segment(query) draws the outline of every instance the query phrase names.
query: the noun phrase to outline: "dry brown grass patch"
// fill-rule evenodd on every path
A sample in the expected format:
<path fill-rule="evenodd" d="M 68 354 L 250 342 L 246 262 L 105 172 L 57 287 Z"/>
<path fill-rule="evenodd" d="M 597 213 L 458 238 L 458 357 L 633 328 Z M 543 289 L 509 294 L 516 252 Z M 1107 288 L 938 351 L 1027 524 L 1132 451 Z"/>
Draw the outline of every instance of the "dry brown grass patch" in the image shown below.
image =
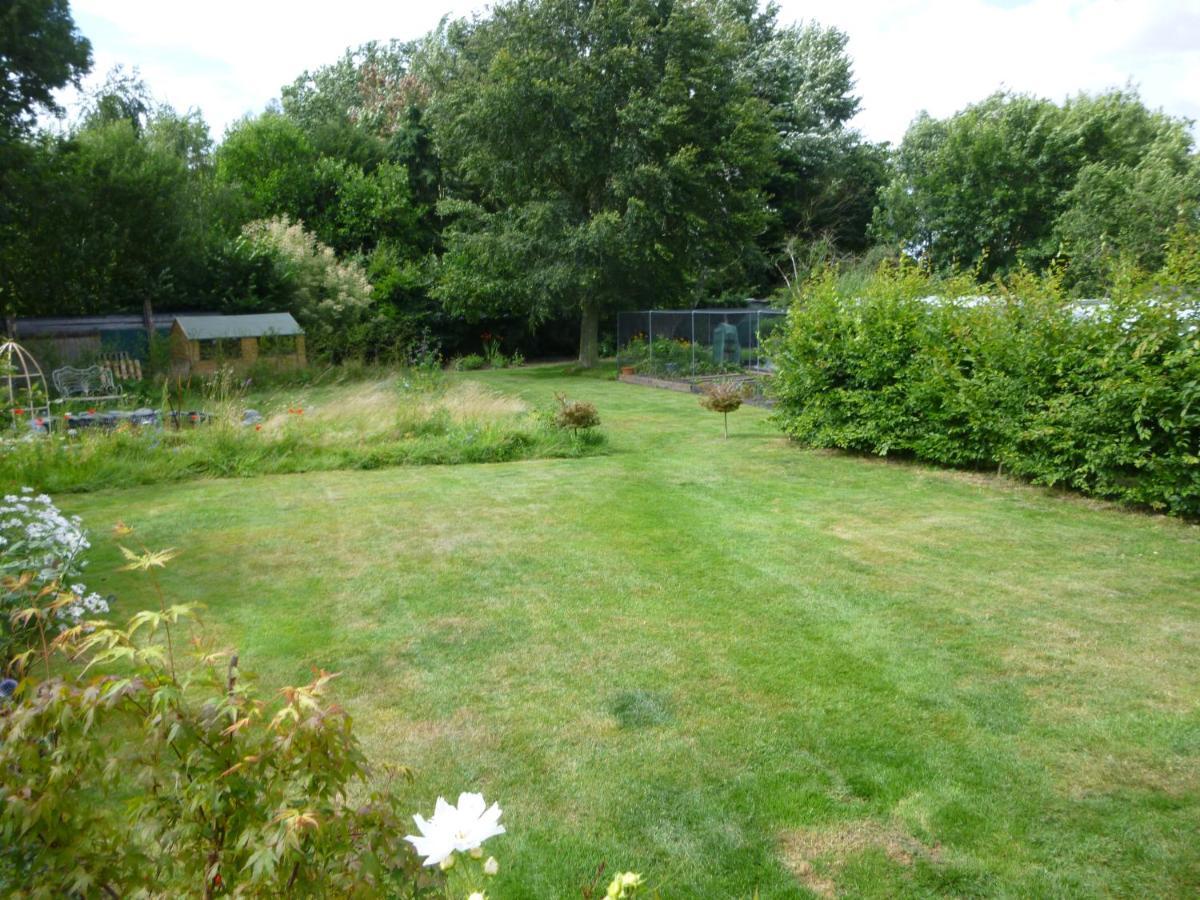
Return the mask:
<path fill-rule="evenodd" d="M 908 867 L 919 859 L 936 862 L 941 858 L 940 845 L 929 846 L 896 826 L 883 824 L 871 819 L 858 819 L 825 826 L 796 829 L 785 832 L 781 839 L 781 853 L 785 864 L 808 889 L 822 897 L 837 897 L 836 879 L 841 870 L 852 857 L 871 850 L 881 850 L 895 863 Z"/>
<path fill-rule="evenodd" d="M 467 381 L 455 385 L 440 395 L 425 402 L 424 409 L 430 415 L 443 411 L 457 424 L 474 421 L 499 421 L 524 413 L 529 408 L 521 399 L 496 392 L 477 382 Z"/>

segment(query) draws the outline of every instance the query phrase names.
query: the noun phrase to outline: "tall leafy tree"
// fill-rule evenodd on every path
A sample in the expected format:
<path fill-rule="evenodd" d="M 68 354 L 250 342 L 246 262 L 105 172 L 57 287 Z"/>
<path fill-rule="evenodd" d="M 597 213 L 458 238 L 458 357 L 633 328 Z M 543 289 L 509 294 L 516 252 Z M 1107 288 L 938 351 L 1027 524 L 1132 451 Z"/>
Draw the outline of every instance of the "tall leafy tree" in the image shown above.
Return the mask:
<path fill-rule="evenodd" d="M 753 90 L 769 104 L 771 120 L 777 136 L 778 168 L 767 188 L 778 217 L 767 238 L 770 249 L 777 249 L 785 240 L 826 241 L 842 251 L 862 251 L 869 243 L 868 230 L 879 190 L 886 181 L 887 148 L 866 141 L 848 124 L 860 109 L 844 32 L 812 22 L 777 28 L 773 8 L 755 16 L 752 3 L 743 2 L 742 19 L 749 23 L 751 50 L 743 59 L 743 71 Z"/>
<path fill-rule="evenodd" d="M 1063 258 L 1079 291 L 1099 288 L 1103 272 L 1112 260 L 1123 256 L 1149 269 L 1157 268 L 1170 230 L 1176 222 L 1197 215 L 1198 203 L 1197 161 L 1186 122 L 1148 109 L 1132 91 L 1114 91 L 1096 96 L 1081 95 L 1061 105 L 1029 95 L 996 94 L 943 121 L 923 114 L 911 125 L 894 159 L 892 176 L 883 193 L 873 226 L 880 236 L 930 258 L 937 267 L 974 266 L 984 277 L 1022 265 L 1038 269 Z"/>
<path fill-rule="evenodd" d="M 440 174 L 424 115 L 429 101 L 429 86 L 413 72 L 416 45 L 392 40 L 387 43 L 371 42 L 346 52 L 337 62 L 303 74 L 282 90 L 282 111 L 300 127 L 321 155 L 356 164 L 369 174 L 375 167 L 386 164 L 403 166 L 407 172 L 412 201 L 422 209 L 423 243 L 427 249 L 435 244 L 436 225 L 431 211 L 438 198 Z"/>
<path fill-rule="evenodd" d="M 53 92 L 68 84 L 77 84 L 91 67 L 91 45 L 78 31 L 72 18 L 67 0 L 7 0 L 0 10 L 0 130 L 10 134 L 29 126 L 38 109 L 57 110 Z"/>
<path fill-rule="evenodd" d="M 20 310 L 21 301 L 13 294 L 13 277 L 5 271 L 24 262 L 21 249 L 27 234 L 37 226 L 36 209 L 46 197 L 37 176 L 45 171 L 38 147 L 21 140 L 35 120 L 38 110 L 58 111 L 53 91 L 69 84 L 77 85 L 91 66 L 91 45 L 76 29 L 67 0 L 7 0 L 0 8 L 0 265 L 0 304 L 10 321 Z"/>
<path fill-rule="evenodd" d="M 276 111 L 268 111 L 259 116 L 243 119 L 230 128 L 215 155 L 215 169 L 217 180 L 233 188 L 243 207 L 239 217 L 243 221 L 282 215 L 308 220 L 311 201 L 315 191 L 315 169 L 319 155 L 302 128 L 290 118 Z"/>
<path fill-rule="evenodd" d="M 516 0 L 495 7 L 486 18 L 452 23 L 428 58 L 427 74 L 433 86 L 430 111 L 453 197 L 440 208 L 451 219 L 436 293 L 451 310 L 467 314 L 524 313 L 534 321 L 568 313 L 580 316 L 579 364 L 595 365 L 600 315 L 623 306 L 682 304 L 744 282 L 761 260 L 756 242 L 770 218 L 762 189 L 773 168 L 773 136 L 767 107 L 738 73 L 747 45 L 724 20 L 720 6 L 672 0 Z"/>

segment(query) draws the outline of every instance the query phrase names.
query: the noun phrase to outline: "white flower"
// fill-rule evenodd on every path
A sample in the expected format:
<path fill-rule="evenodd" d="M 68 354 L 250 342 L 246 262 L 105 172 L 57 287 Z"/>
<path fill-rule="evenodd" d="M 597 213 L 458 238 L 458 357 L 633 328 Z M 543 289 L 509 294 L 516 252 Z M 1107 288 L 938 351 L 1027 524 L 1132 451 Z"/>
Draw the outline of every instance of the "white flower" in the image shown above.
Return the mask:
<path fill-rule="evenodd" d="M 476 891 L 469 894 L 468 900 L 487 900 L 486 894 L 482 892 Z"/>
<path fill-rule="evenodd" d="M 438 797 L 433 818 L 426 820 L 418 814 L 413 817 L 420 834 L 405 837 L 425 859 L 423 864 L 428 866 L 439 865 L 456 852 L 466 852 L 479 847 L 487 839 L 505 832 L 504 826 L 497 824 L 502 811 L 496 802 L 487 808 L 482 793 L 460 793 L 457 806 L 450 805 L 442 797 Z"/>
<path fill-rule="evenodd" d="M 498 875 L 499 868 L 499 864 L 495 857 L 490 856 L 484 864 L 483 869 L 485 875 L 492 876 Z"/>

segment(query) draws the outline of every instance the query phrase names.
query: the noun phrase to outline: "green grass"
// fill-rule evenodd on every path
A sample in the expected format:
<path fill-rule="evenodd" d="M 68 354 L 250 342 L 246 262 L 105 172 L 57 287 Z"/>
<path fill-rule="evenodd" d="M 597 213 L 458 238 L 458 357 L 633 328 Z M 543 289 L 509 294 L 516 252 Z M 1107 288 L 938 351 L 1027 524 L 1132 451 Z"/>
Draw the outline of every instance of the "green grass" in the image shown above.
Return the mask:
<path fill-rule="evenodd" d="M 669 897 L 792 897 L 834 891 L 846 896 L 1195 896 L 1200 882 L 1200 529 L 1002 480 L 801 450 L 779 438 L 762 410 L 747 407 L 730 417 L 731 435 L 690 396 L 536 368 L 471 376 L 542 405 L 557 391 L 597 403 L 609 441 L 606 453 L 585 458 L 194 481 L 60 498 L 97 533 L 89 586 L 119 595 L 121 614 L 153 602 L 137 575 L 116 572 L 118 551 L 104 530 L 119 518 L 134 524 L 147 544 L 184 550 L 164 577 L 173 596 L 208 604 L 207 620 L 269 686 L 304 679 L 314 665 L 344 672 L 340 688 L 372 757 L 415 766 L 412 809 L 429 813 L 435 797 L 473 788 L 502 803 L 509 834 L 488 845 L 503 862 L 495 897 L 576 897 L 599 863 L 641 871 Z"/>
<path fill-rule="evenodd" d="M 597 450 L 603 439 L 595 432 L 570 433 L 552 425 L 550 409 L 538 410 L 464 379 L 448 386 L 441 377 L 411 372 L 384 378 L 377 377 L 293 386 L 276 386 L 247 395 L 220 378 L 206 395 L 194 391 L 178 409 L 203 412 L 211 418 L 193 426 L 190 415 L 182 416 L 183 428 L 84 429 L 75 434 L 59 430 L 47 437 L 0 440 L 0 484 L 27 485 L 53 494 L 213 477 L 246 477 L 342 469 L 377 469 L 400 465 L 485 463 L 548 457 L 579 457 Z M 250 408 L 260 413 L 264 421 L 251 428 L 243 423 L 243 414 Z M 169 422 L 169 411 L 163 408 L 162 419 Z"/>

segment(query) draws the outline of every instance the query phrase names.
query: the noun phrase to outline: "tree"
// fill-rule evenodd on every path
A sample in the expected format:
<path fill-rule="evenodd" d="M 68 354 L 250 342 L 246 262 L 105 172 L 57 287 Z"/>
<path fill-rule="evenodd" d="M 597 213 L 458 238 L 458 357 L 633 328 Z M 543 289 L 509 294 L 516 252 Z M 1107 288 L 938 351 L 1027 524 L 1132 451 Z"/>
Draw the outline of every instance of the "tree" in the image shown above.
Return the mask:
<path fill-rule="evenodd" d="M 754 18 L 751 9 L 745 11 L 753 48 L 743 61 L 743 74 L 756 94 L 769 104 L 772 123 L 778 138 L 778 170 L 767 185 L 772 206 L 780 213 L 766 240 L 773 255 L 788 239 L 808 243 L 823 239 L 842 251 L 860 252 L 869 246 L 868 230 L 878 191 L 887 180 L 886 146 L 869 143 L 847 125 L 860 108 L 860 100 L 854 93 L 852 63 L 846 51 L 847 34 L 811 21 L 784 28 L 775 27 L 773 10 Z"/>
<path fill-rule="evenodd" d="M 192 289 L 203 280 L 211 236 L 206 224 L 206 128 L 197 117 L 182 117 L 168 109 L 159 109 L 141 126 L 125 116 L 88 118 L 87 124 L 67 136 L 40 135 L 22 143 L 26 159 L 20 171 L 11 173 L 13 239 L 0 244 L 0 295 L 9 314 L 92 314 L 128 310 L 147 312 L 146 304 L 178 305 L 181 295 L 193 303 L 194 292 L 181 290 L 181 280 Z"/>
<path fill-rule="evenodd" d="M 314 178 L 318 153 L 300 126 L 289 118 L 276 111 L 268 111 L 260 116 L 242 120 L 231 127 L 215 155 L 215 171 L 217 180 L 235 189 L 242 202 L 241 221 L 283 215 L 307 219 L 314 190 Z"/>
<path fill-rule="evenodd" d="M 1146 108 L 1134 91 L 1078 96 L 1061 105 L 1037 97 L 999 93 L 943 121 L 922 114 L 910 127 L 898 151 L 872 227 L 881 238 L 904 246 L 910 253 L 929 257 L 941 271 L 960 266 L 976 269 L 983 278 L 1021 266 L 1042 269 L 1056 259 L 1066 259 L 1069 277 L 1079 290 L 1096 289 L 1098 275 L 1112 260 L 1123 255 L 1151 270 L 1161 261 L 1161 249 L 1174 223 L 1197 209 L 1197 161 L 1186 122 Z"/>
<path fill-rule="evenodd" d="M 436 229 L 432 213 L 440 185 L 439 168 L 423 116 L 429 100 L 429 87 L 413 71 L 415 44 L 393 41 L 386 44 L 371 42 L 346 52 L 336 63 L 306 72 L 282 90 L 282 108 L 285 115 L 300 126 L 319 154 L 355 164 L 369 175 L 378 166 L 388 163 L 406 167 L 412 201 L 421 211 L 423 234 L 420 241 L 426 250 L 434 246 Z"/>
<path fill-rule="evenodd" d="M 39 108 L 58 110 L 52 92 L 68 84 L 78 85 L 81 78 L 91 67 L 91 45 L 76 29 L 67 0 L 8 0 L 0 14 L 0 130 L 8 133 L 3 139 L 28 127 Z"/>
<path fill-rule="evenodd" d="M 621 305 L 677 305 L 738 284 L 763 261 L 756 243 L 770 218 L 762 188 L 773 167 L 773 140 L 767 108 L 737 73 L 746 46 L 716 5 L 663 0 L 614 0 L 602 3 L 567 0 L 517 0 L 495 7 L 487 18 L 450 24 L 423 70 L 433 88 L 430 113 L 452 196 L 439 207 L 449 219 L 436 294 L 450 310 L 464 314 L 523 313 L 533 321 L 575 312 L 580 318 L 579 362 L 586 367 L 597 363 L 599 316 Z"/>
<path fill-rule="evenodd" d="M 77 31 L 66 0 L 8 0 L 0 10 L 0 262 L 12 256 L 14 264 L 23 262 L 21 241 L 29 226 L 29 217 L 40 196 L 34 177 L 42 168 L 37 149 L 19 139 L 31 126 L 39 109 L 57 111 L 53 90 L 78 82 L 91 66 L 91 46 Z M 12 277 L 6 273 L 0 279 L 0 303 L 10 321 L 16 314 L 18 301 L 12 292 Z"/>

